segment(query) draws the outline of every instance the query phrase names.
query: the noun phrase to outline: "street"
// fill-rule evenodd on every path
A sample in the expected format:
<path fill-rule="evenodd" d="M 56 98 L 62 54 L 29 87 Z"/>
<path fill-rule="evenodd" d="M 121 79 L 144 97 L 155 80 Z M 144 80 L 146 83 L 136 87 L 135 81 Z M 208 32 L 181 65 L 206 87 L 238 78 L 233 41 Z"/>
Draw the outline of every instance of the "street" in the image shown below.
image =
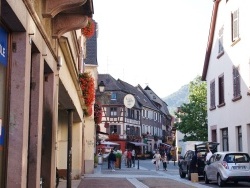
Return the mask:
<path fill-rule="evenodd" d="M 107 168 L 107 162 L 103 162 L 103 164 L 98 166 L 95 170 L 95 174 L 85 174 L 81 181 L 79 179 L 77 183 L 73 181 L 72 188 L 100 188 L 98 187 L 106 188 L 120 187 L 131 188 L 157 188 L 170 187 L 195 188 L 195 187 L 199 188 L 218 187 L 216 183 L 205 184 L 203 178 L 199 178 L 199 182 L 192 182 L 185 178 L 180 178 L 179 173 L 177 162 L 176 162 L 175 166 L 173 161 L 170 162 L 167 167 L 167 171 L 163 171 L 161 163 L 160 171 L 156 171 L 154 164 L 153 165 L 150 159 L 145 160 L 139 160 L 139 169 L 138 166 L 138 160 L 136 160 L 135 167 L 129 168 L 128 169 L 122 161 L 121 169 L 117 169 L 113 172 Z M 236 186 L 233 184 L 226 184 L 226 187 L 250 187 L 250 183 L 240 183 Z M 65 188 L 66 186 L 65 179 L 59 183 L 59 188 Z"/>

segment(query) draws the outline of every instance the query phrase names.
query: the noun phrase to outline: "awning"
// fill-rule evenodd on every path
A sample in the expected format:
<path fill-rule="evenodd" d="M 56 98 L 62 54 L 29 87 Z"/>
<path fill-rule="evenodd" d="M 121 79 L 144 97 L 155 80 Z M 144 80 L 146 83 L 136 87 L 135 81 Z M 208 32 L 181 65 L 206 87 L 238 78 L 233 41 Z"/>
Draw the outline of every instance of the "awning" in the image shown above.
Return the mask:
<path fill-rule="evenodd" d="M 135 145 L 136 146 L 147 146 L 147 144 L 140 142 L 128 142 Z"/>
<path fill-rule="evenodd" d="M 102 132 L 100 131 L 96 131 L 98 134 L 109 135 L 108 133 Z"/>
<path fill-rule="evenodd" d="M 105 145 L 120 145 L 120 144 L 113 142 L 107 141 L 103 141 L 105 142 L 100 142 L 100 144 Z"/>

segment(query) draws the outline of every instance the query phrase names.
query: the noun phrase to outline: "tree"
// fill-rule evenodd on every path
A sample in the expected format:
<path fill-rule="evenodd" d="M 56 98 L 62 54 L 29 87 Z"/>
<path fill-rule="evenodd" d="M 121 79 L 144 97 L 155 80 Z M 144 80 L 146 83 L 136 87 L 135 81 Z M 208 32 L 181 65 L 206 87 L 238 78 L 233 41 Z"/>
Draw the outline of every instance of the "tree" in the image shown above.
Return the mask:
<path fill-rule="evenodd" d="M 206 82 L 201 81 L 201 77 L 197 76 L 194 80 L 190 82 L 189 87 L 189 103 L 185 103 L 181 105 L 180 109 L 176 112 L 175 113 L 176 116 L 180 121 L 175 124 L 177 130 L 178 130 L 184 134 L 185 134 L 183 141 L 207 141 L 207 130 L 208 132 L 207 123 L 207 103 L 206 96 L 207 98 Z"/>

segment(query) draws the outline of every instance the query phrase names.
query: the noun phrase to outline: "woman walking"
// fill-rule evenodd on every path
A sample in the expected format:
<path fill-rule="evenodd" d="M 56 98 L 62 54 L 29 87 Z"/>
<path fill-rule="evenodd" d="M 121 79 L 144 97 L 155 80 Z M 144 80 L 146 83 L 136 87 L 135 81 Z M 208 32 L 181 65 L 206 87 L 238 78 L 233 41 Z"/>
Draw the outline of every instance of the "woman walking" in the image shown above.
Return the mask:
<path fill-rule="evenodd" d="M 157 170 L 159 170 L 160 165 L 161 155 L 160 155 L 158 150 L 157 150 L 153 157 L 155 160 L 156 171 Z"/>
<path fill-rule="evenodd" d="M 163 170 L 166 171 L 167 171 L 167 164 L 168 162 L 166 153 L 165 152 L 162 158 L 163 166 Z"/>

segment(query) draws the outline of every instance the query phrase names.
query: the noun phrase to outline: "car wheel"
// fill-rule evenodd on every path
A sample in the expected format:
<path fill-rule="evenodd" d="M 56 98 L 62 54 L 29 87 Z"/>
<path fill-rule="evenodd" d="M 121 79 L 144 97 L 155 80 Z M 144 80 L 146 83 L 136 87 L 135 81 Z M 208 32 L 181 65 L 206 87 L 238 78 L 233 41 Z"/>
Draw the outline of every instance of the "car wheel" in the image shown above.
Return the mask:
<path fill-rule="evenodd" d="M 217 177 L 217 183 L 219 187 L 223 187 L 225 185 L 225 181 L 222 180 L 220 174 L 218 174 Z"/>
<path fill-rule="evenodd" d="M 204 175 L 205 183 L 208 184 L 209 184 L 209 181 L 207 177 L 207 175 L 204 171 Z"/>
<path fill-rule="evenodd" d="M 179 170 L 179 174 L 181 178 L 185 178 L 186 177 L 186 173 L 184 173 L 180 168 Z"/>

